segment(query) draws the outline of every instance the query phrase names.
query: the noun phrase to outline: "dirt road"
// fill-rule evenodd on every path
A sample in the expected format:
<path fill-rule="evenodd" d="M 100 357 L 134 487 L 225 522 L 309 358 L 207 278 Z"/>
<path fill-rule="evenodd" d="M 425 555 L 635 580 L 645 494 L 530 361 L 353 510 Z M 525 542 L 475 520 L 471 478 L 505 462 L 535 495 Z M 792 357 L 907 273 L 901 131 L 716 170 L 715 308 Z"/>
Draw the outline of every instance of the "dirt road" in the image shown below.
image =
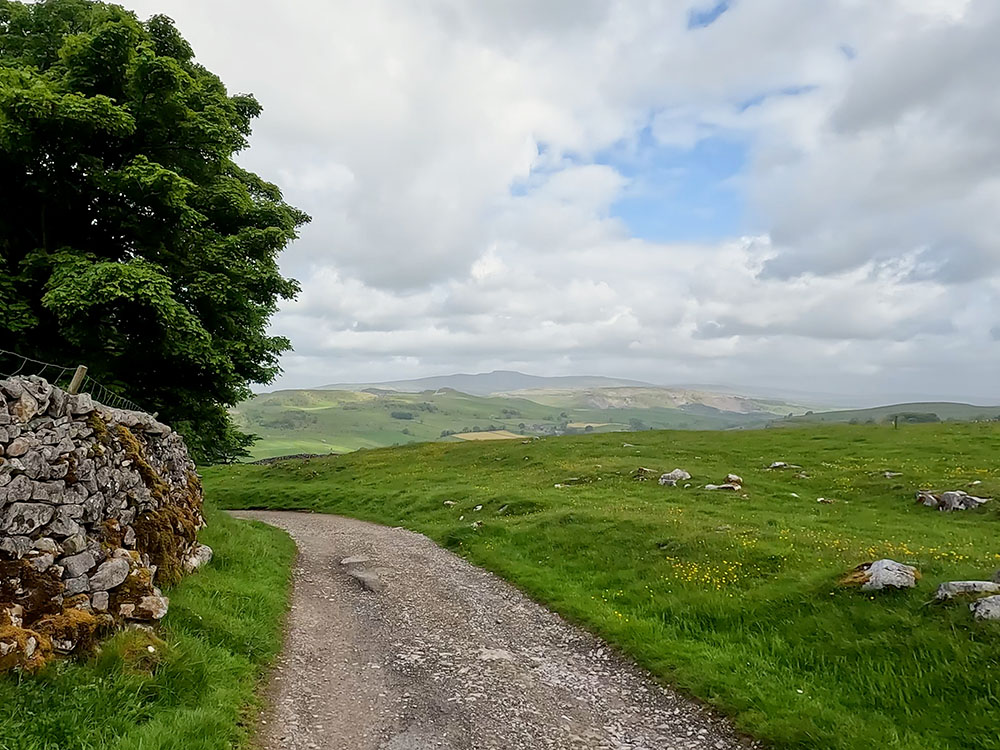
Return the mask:
<path fill-rule="evenodd" d="M 543 748 L 641 750 L 725 749 L 758 747 L 737 735 L 713 713 L 657 684 L 594 637 L 570 625 L 496 577 L 468 563 L 418 534 L 329 515 L 273 512 L 237 512 L 237 517 L 254 518 L 284 528 L 295 538 L 300 550 L 285 648 L 270 686 L 271 706 L 261 719 L 259 741 L 266 750 L 539 750 Z"/>

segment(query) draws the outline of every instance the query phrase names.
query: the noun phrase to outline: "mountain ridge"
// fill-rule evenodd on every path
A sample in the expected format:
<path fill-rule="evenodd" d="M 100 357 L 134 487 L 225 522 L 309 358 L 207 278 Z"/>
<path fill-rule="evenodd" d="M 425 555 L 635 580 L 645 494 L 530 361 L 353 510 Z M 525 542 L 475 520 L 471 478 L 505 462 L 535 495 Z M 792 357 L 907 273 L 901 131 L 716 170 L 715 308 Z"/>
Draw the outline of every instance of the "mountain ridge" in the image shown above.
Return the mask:
<path fill-rule="evenodd" d="M 531 375 L 511 370 L 494 370 L 486 373 L 463 373 L 379 382 L 342 383 L 319 386 L 311 390 L 332 390 L 361 391 L 372 388 L 407 393 L 417 393 L 448 388 L 473 395 L 485 396 L 522 390 L 544 388 L 552 389 L 557 388 L 570 389 L 617 387 L 661 387 L 651 383 L 635 380 L 602 376 L 543 376 Z"/>

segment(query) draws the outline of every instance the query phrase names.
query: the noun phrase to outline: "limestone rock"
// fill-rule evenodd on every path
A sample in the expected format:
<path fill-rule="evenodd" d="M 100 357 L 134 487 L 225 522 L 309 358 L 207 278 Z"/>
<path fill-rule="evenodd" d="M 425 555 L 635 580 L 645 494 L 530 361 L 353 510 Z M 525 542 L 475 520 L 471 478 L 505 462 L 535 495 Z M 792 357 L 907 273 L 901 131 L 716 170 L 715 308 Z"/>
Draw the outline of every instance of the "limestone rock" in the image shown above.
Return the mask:
<path fill-rule="evenodd" d="M 169 599 L 159 594 L 153 594 L 141 598 L 130 617 L 134 619 L 155 620 L 161 620 L 167 613 L 169 605 Z"/>
<path fill-rule="evenodd" d="M 72 555 L 82 552 L 87 549 L 87 542 L 86 538 L 83 534 L 79 533 L 65 539 L 62 543 L 63 551 L 67 554 Z"/>
<path fill-rule="evenodd" d="M 970 495 L 964 491 L 960 490 L 937 493 L 925 490 L 919 490 L 916 495 L 917 502 L 929 507 L 945 512 L 974 509 L 986 503 L 989 499 Z"/>
<path fill-rule="evenodd" d="M 85 574 L 77 577 L 66 579 L 64 583 L 64 595 L 69 596 L 89 591 L 89 579 Z"/>
<path fill-rule="evenodd" d="M 91 591 L 105 591 L 116 587 L 125 581 L 129 574 L 131 566 L 128 560 L 120 558 L 113 558 L 102 563 L 92 577 L 90 583 Z"/>
<path fill-rule="evenodd" d="M 976 620 L 1000 620 L 1000 595 L 994 595 L 982 598 L 970 604 L 970 609 L 973 615 Z"/>
<path fill-rule="evenodd" d="M 384 591 L 386 586 L 384 582 L 380 580 L 379 576 L 374 571 L 351 569 L 348 574 L 358 582 L 364 590 L 374 593 L 380 593 Z"/>
<path fill-rule="evenodd" d="M 7 508 L 0 523 L 0 529 L 10 535 L 29 535 L 47 524 L 52 518 L 55 513 L 55 509 L 48 505 L 37 503 L 30 503 L 16 502 Z"/>
<path fill-rule="evenodd" d="M 10 457 L 21 457 L 27 453 L 31 446 L 31 441 L 26 437 L 18 437 L 9 444 L 5 450 L 6 455 Z"/>
<path fill-rule="evenodd" d="M 42 538 L 35 540 L 33 544 L 33 549 L 37 550 L 44 553 L 48 553 L 54 555 L 58 555 L 63 551 L 59 544 L 52 539 L 47 537 L 42 537 Z"/>
<path fill-rule="evenodd" d="M 29 563 L 33 569 L 41 573 L 51 568 L 54 563 L 54 556 L 51 554 L 43 553 L 30 558 Z"/>
<path fill-rule="evenodd" d="M 194 572 L 210 562 L 213 556 L 213 551 L 211 547 L 199 543 L 195 545 L 190 554 L 184 559 L 183 566 L 184 571 L 189 574 Z"/>
<path fill-rule="evenodd" d="M 30 537 L 24 536 L 0 536 L 0 552 L 4 552 L 14 558 L 20 559 L 31 549 L 32 543 Z"/>
<path fill-rule="evenodd" d="M 675 469 L 660 476 L 658 481 L 661 486 L 674 486 L 680 481 L 684 481 L 691 479 L 691 475 L 686 471 L 676 467 Z"/>
<path fill-rule="evenodd" d="M 59 563 L 64 567 L 64 575 L 69 578 L 74 578 L 89 572 L 96 566 L 96 561 L 94 555 L 89 551 L 85 551 L 78 554 L 62 558 Z"/>
<path fill-rule="evenodd" d="M 919 571 L 915 568 L 890 559 L 881 559 L 876 561 L 859 565 L 840 582 L 845 585 L 859 585 L 865 591 L 875 591 L 887 588 L 910 588 L 916 585 L 916 581 L 921 577 Z"/>
<path fill-rule="evenodd" d="M 996 583 L 987 581 L 953 581 L 940 584 L 934 597 L 940 601 L 951 599 L 958 596 L 967 595 L 990 594 L 1000 594 L 1000 583 Z"/>

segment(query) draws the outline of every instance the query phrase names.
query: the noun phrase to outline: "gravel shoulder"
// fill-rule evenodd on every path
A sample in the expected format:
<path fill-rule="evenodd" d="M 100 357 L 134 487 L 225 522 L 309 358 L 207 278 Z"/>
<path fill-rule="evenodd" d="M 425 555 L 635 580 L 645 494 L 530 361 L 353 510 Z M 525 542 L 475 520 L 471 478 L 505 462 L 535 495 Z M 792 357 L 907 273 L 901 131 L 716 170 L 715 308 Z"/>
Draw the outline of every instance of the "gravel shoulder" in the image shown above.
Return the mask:
<path fill-rule="evenodd" d="M 240 511 L 233 516 L 260 520 L 287 530 L 300 546 L 285 645 L 269 686 L 269 707 L 260 719 L 258 740 L 265 750 L 532 750 L 540 748 L 640 750 L 727 750 L 762 746 L 737 735 L 722 717 L 657 683 L 601 641 L 526 598 L 515 588 L 413 532 L 330 515 L 286 512 Z"/>

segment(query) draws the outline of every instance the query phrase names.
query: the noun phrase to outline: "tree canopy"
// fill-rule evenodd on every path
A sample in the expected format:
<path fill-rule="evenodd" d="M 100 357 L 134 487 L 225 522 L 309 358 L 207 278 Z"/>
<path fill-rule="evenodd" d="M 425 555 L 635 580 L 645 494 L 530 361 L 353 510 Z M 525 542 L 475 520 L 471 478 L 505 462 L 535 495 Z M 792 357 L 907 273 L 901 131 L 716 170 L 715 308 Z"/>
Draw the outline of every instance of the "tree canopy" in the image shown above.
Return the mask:
<path fill-rule="evenodd" d="M 32 4 L 0 0 L 0 347 L 50 362 L 87 364 L 95 378 L 153 412 L 182 432 L 201 461 L 228 460 L 250 442 L 233 427 L 226 408 L 249 396 L 249 384 L 270 382 L 278 372 L 278 355 L 290 347 L 287 339 L 266 335 L 267 322 L 281 300 L 295 296 L 299 285 L 280 274 L 276 258 L 309 217 L 283 201 L 279 188 L 237 165 L 233 157 L 247 146 L 252 122 L 262 110 L 252 95 L 230 95 L 218 77 L 195 62 L 191 48 L 168 17 L 158 15 L 143 23 L 122 7 L 85 0 L 48 0 Z"/>

